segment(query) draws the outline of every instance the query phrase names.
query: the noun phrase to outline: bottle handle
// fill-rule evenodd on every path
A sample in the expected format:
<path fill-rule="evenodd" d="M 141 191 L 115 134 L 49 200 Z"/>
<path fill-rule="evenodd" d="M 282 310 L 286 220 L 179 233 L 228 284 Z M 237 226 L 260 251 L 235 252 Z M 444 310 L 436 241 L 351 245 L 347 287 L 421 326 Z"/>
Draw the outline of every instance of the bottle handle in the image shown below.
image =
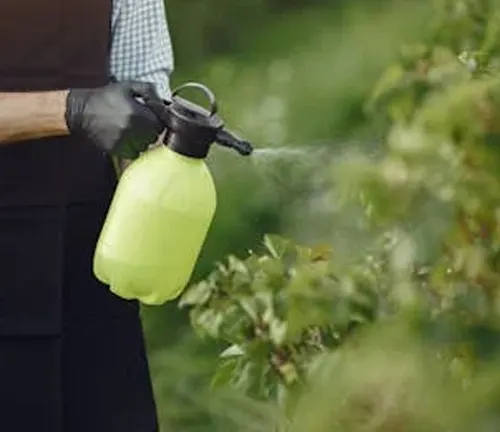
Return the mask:
<path fill-rule="evenodd" d="M 214 116 L 218 110 L 218 105 L 214 94 L 212 91 L 202 84 L 194 82 L 188 82 L 174 89 L 172 93 L 172 98 L 179 94 L 180 91 L 189 88 L 196 88 L 202 91 L 208 99 L 210 104 L 210 116 Z"/>

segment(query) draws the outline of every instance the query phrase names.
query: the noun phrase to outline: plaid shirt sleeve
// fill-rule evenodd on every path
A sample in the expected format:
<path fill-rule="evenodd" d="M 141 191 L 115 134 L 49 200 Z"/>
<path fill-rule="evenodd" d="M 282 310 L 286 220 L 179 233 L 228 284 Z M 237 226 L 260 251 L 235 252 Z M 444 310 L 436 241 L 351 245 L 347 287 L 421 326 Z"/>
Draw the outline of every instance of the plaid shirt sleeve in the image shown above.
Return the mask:
<path fill-rule="evenodd" d="M 166 15 L 164 0 L 113 0 L 113 9 L 111 27 L 110 73 L 120 80 L 132 79 L 153 82 L 161 96 L 165 99 L 170 99 L 170 88 L 169 77 L 174 67 L 172 47 Z"/>

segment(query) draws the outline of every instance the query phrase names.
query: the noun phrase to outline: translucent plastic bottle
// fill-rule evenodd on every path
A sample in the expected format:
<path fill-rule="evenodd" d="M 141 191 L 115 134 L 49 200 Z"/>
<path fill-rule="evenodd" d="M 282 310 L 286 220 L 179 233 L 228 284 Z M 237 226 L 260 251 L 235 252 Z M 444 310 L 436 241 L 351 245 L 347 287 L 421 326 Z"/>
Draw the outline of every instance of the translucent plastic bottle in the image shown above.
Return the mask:
<path fill-rule="evenodd" d="M 128 167 L 121 178 L 97 244 L 94 257 L 94 272 L 97 278 L 108 285 L 114 294 L 127 299 L 136 299 L 146 304 L 160 304 L 179 296 L 189 281 L 210 226 L 216 209 L 216 190 L 211 174 L 205 162 L 210 146 L 214 142 L 233 148 L 245 155 L 252 153 L 252 147 L 247 142 L 239 140 L 223 129 L 222 121 L 216 114 L 215 100 L 209 90 L 199 84 L 189 83 L 175 91 L 171 104 L 150 106 L 165 122 L 167 129 L 164 146 L 146 153 Z M 212 110 L 208 111 L 177 96 L 179 90 L 188 86 L 200 88 L 211 98 Z"/>

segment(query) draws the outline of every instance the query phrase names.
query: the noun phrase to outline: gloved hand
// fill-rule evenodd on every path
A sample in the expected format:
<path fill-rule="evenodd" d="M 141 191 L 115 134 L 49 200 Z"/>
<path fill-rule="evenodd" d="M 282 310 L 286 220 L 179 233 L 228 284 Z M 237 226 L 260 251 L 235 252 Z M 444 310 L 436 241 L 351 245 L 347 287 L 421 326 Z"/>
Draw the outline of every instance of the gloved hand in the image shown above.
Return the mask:
<path fill-rule="evenodd" d="M 155 142 L 164 129 L 164 125 L 156 115 L 144 104 L 136 99 L 141 98 L 146 102 L 162 103 L 161 99 L 155 90 L 153 84 L 134 81 L 114 82 L 102 87 L 91 89 L 70 89 L 67 99 L 65 118 L 70 134 L 88 141 L 103 150 L 114 155 L 128 159 L 134 159 L 151 144 Z"/>

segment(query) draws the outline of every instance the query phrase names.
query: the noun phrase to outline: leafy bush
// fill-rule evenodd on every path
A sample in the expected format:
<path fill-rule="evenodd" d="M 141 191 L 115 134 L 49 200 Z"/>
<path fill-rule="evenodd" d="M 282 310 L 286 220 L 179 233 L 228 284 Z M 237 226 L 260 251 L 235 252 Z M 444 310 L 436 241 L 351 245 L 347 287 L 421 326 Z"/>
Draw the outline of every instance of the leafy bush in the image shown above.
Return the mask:
<path fill-rule="evenodd" d="M 229 384 L 256 398 L 267 399 L 272 395 L 278 396 L 280 385 L 293 386 L 301 382 L 314 355 L 339 345 L 349 332 L 356 324 L 372 319 L 377 294 L 367 282 L 369 274 L 353 273 L 350 279 L 339 280 L 330 267 L 326 250 L 298 247 L 279 237 L 266 236 L 265 241 L 265 252 L 258 255 L 252 253 L 245 261 L 231 255 L 227 265 L 220 264 L 210 276 L 190 289 L 181 301 L 181 306 L 195 306 L 191 314 L 193 324 L 200 334 L 222 339 L 232 345 L 221 355 L 224 359 L 218 372 L 214 378 L 214 384 L 220 385 Z"/>
<path fill-rule="evenodd" d="M 435 1 L 434 17 L 420 43 L 403 47 L 398 62 L 389 67 L 367 102 L 366 109 L 387 124 L 385 155 L 375 160 L 362 155 L 346 157 L 341 168 L 335 167 L 335 195 L 348 205 L 357 204 L 375 232 L 382 232 L 353 265 L 335 265 L 337 251 L 325 247 L 307 248 L 277 236 L 266 236 L 263 251 L 251 252 L 246 259 L 232 257 L 185 293 L 180 305 L 190 309 L 192 324 L 199 334 L 227 343 L 212 384 L 224 388 L 229 387 L 254 400 L 267 401 L 286 414 L 286 421 L 276 421 L 274 427 L 289 431 L 362 430 L 378 431 L 421 430 L 435 431 L 496 430 L 500 427 L 498 415 L 499 374 L 494 365 L 499 345 L 500 209 L 500 134 L 500 5 L 494 0 Z"/>

